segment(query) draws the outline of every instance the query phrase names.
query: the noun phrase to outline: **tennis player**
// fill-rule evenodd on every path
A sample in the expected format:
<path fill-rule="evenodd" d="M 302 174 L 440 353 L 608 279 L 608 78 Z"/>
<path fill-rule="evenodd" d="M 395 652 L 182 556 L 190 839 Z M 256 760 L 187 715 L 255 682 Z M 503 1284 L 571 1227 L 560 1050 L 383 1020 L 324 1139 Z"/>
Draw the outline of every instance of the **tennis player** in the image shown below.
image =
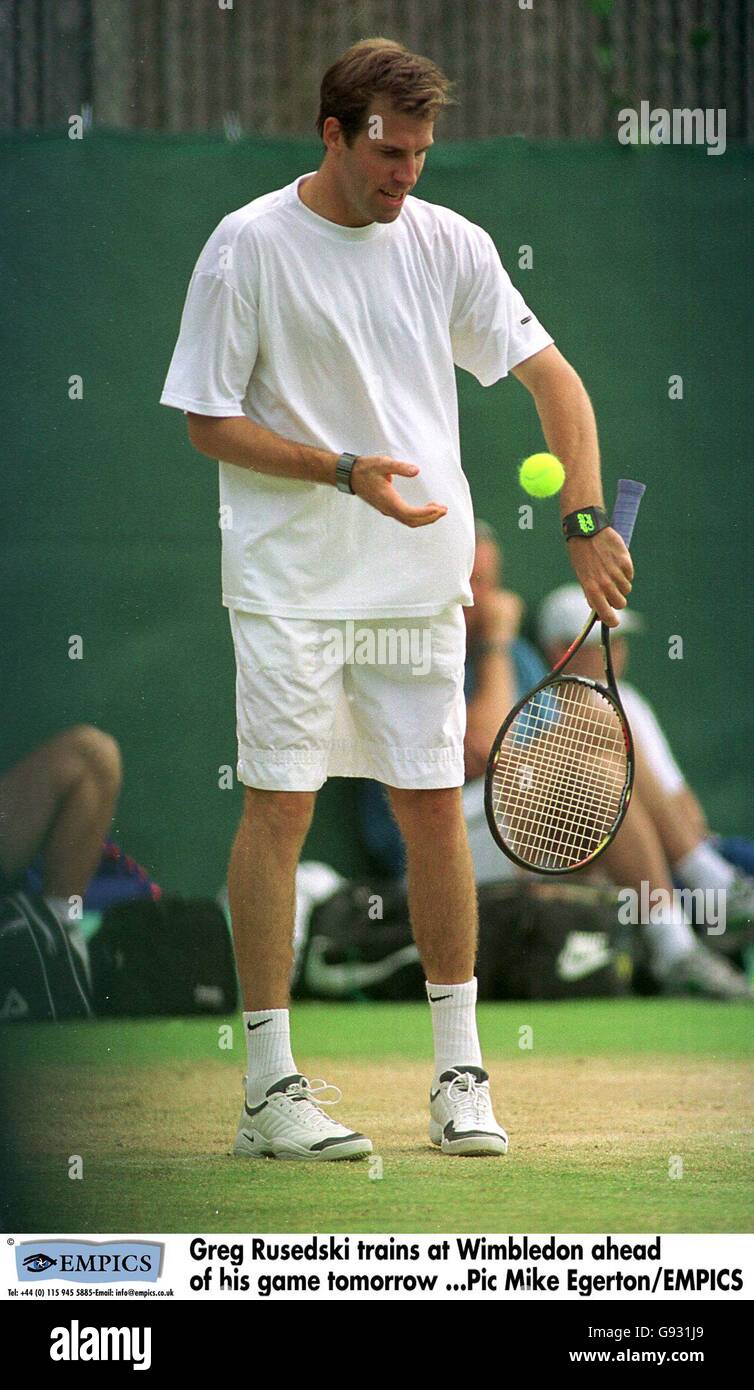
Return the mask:
<path fill-rule="evenodd" d="M 476 896 L 462 811 L 465 625 L 475 547 L 471 497 L 461 466 L 454 363 L 488 386 L 513 373 L 534 397 L 548 446 L 565 464 L 564 512 L 603 507 L 595 420 L 586 389 L 507 276 L 489 234 L 453 211 L 411 196 L 433 141 L 434 120 L 450 99 L 448 78 L 430 61 L 383 37 L 356 43 L 323 76 L 318 123 L 325 153 L 319 168 L 225 216 L 206 244 L 193 273 L 162 401 L 187 413 L 190 439 L 200 452 L 220 462 L 223 601 L 229 612 L 237 665 L 238 775 L 245 787 L 245 805 L 229 865 L 229 896 L 238 968 L 244 994 L 248 1065 L 235 1154 L 321 1160 L 353 1158 L 371 1151 L 370 1139 L 331 1118 L 325 1083 L 314 1085 L 298 1071 L 291 1048 L 287 989 L 291 970 L 295 871 L 319 790 L 329 776 L 366 777 L 385 782 L 406 845 L 412 925 L 425 972 L 436 1056 L 430 1096 L 430 1138 L 446 1155 L 503 1154 L 508 1138 L 494 1115 L 475 1021 Z M 632 565 L 621 538 L 607 525 L 567 547 L 587 599 L 611 627 L 631 588 Z"/>

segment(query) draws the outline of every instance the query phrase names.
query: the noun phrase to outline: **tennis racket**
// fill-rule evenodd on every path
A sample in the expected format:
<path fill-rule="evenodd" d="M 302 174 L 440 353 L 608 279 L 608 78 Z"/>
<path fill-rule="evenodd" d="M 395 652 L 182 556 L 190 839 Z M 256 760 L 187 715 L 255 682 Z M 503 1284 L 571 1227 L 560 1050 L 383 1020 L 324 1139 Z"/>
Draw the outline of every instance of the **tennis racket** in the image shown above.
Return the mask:
<path fill-rule="evenodd" d="M 578 871 L 605 850 L 617 833 L 629 803 L 634 775 L 633 740 L 615 682 L 610 649 L 610 629 L 602 622 L 601 631 L 606 685 L 579 675 L 561 674 L 599 620 L 593 611 L 581 632 L 544 680 L 517 704 L 503 723 L 489 755 L 485 783 L 485 809 L 490 829 L 501 850 L 517 865 L 541 874 L 561 874 Z M 629 547 L 645 485 L 631 480 L 619 480 L 612 525 Z"/>

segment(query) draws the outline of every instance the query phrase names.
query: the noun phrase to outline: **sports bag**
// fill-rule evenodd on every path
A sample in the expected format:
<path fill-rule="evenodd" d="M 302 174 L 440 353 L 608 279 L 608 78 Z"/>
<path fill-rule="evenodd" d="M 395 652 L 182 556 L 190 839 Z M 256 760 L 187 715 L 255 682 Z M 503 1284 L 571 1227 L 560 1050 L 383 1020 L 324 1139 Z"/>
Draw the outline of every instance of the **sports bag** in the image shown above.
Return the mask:
<path fill-rule="evenodd" d="M 616 925 L 613 892 L 581 886 L 500 882 L 478 887 L 479 945 L 475 970 L 480 1000 L 551 999 L 610 996 L 628 992 L 632 971 L 630 942 Z M 294 983 L 294 995 L 299 998 L 408 1000 L 425 998 L 424 975 L 411 933 L 405 885 L 402 880 L 360 881 L 348 883 L 312 912 Z"/>
<path fill-rule="evenodd" d="M 213 900 L 187 899 L 177 896 L 164 896 L 158 901 L 145 899 L 116 903 L 105 911 L 101 927 L 89 943 L 95 1008 L 98 1014 L 126 1016 L 222 1014 L 234 1011 L 238 1001 L 238 988 L 229 929 L 223 912 Z"/>
<path fill-rule="evenodd" d="M 88 983 L 83 964 L 63 925 L 42 896 L 21 889 L 0 898 L 0 1021 L 31 1020 L 54 1020 L 90 1017 L 93 1013 Z"/>
<path fill-rule="evenodd" d="M 476 972 L 480 998 L 502 1000 L 552 1000 L 617 996 L 630 991 L 633 968 L 631 933 L 618 925 L 614 890 L 581 885 L 535 881 L 524 883 L 487 883 L 478 889 L 480 932 Z"/>

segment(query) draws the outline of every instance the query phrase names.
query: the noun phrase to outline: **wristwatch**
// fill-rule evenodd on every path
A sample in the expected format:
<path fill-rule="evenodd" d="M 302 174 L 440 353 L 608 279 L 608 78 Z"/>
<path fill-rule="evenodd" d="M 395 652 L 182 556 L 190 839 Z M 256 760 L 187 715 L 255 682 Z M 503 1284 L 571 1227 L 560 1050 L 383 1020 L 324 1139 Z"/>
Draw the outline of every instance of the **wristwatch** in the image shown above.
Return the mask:
<path fill-rule="evenodd" d="M 590 538 L 611 524 L 604 508 L 593 506 L 587 506 L 565 516 L 562 521 L 562 529 L 566 540 L 577 538 Z"/>
<path fill-rule="evenodd" d="M 340 455 L 336 465 L 336 488 L 340 491 L 354 496 L 354 490 L 351 484 L 351 473 L 358 456 L 352 453 L 345 452 Z"/>

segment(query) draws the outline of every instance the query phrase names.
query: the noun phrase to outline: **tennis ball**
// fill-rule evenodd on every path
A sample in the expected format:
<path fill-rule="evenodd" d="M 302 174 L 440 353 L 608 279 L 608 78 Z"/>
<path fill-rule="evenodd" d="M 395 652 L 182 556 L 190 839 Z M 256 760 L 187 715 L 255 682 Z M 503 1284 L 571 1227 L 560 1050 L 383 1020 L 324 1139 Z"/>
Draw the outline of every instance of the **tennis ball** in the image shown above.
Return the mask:
<path fill-rule="evenodd" d="M 527 457 L 521 464 L 519 470 L 519 480 L 522 487 L 529 495 L 540 498 L 550 497 L 559 492 L 565 479 L 565 473 L 561 462 L 552 453 L 540 452 Z"/>

